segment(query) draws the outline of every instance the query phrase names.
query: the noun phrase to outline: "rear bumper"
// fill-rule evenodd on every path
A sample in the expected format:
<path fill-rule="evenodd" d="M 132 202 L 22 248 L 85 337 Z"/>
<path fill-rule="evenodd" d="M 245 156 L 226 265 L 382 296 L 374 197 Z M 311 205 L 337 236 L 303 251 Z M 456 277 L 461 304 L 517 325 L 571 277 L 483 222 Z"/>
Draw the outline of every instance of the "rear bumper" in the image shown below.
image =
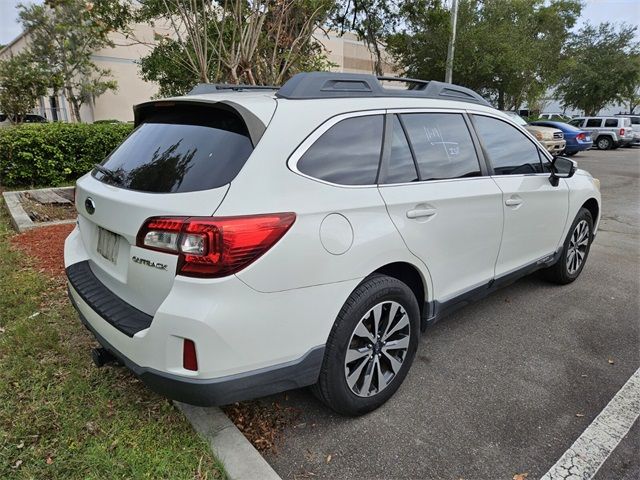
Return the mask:
<path fill-rule="evenodd" d="M 92 272 L 88 260 L 69 265 L 66 271 L 69 282 L 81 298 L 101 317 L 111 325 L 121 332 L 130 337 L 147 328 L 151 325 L 153 318 L 122 300 L 103 285 Z"/>
<path fill-rule="evenodd" d="M 577 142 L 569 144 L 568 142 L 565 148 L 565 152 L 570 152 L 568 153 L 585 151 L 591 149 L 593 146 L 593 142 Z"/>
<path fill-rule="evenodd" d="M 94 336 L 100 345 L 107 350 L 152 390 L 166 397 L 186 403 L 202 406 L 222 405 L 234 402 L 268 395 L 313 384 L 317 381 L 324 354 L 324 346 L 313 348 L 299 359 L 274 366 L 259 369 L 240 374 L 230 375 L 214 379 L 205 379 L 189 378 L 138 365 L 116 348 L 95 329 L 89 322 L 71 293 L 73 287 L 69 286 L 69 297 L 78 314 L 82 323 Z"/>

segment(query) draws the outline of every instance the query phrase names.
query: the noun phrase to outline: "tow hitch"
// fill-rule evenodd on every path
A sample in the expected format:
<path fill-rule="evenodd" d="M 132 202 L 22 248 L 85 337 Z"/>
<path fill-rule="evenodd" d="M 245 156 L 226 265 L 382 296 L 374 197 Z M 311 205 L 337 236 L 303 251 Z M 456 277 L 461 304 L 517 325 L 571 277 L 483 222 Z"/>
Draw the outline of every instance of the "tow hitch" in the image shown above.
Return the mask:
<path fill-rule="evenodd" d="M 97 348 L 93 348 L 91 352 L 91 356 L 94 363 L 98 368 L 102 367 L 107 364 L 111 363 L 120 364 L 120 363 L 116 357 L 112 355 L 109 351 L 102 347 Z"/>

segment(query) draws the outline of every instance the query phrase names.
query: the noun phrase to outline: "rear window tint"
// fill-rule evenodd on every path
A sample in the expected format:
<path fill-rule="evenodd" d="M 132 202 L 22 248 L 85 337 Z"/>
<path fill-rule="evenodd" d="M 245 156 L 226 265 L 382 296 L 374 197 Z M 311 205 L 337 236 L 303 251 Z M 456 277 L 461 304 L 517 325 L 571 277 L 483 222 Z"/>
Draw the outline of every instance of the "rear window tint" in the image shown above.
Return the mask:
<path fill-rule="evenodd" d="M 478 159 L 470 133 L 461 114 L 435 113 L 413 113 L 401 115 L 410 142 L 413 148 L 422 180 L 437 180 L 480 176 L 481 172 Z"/>
<path fill-rule="evenodd" d="M 303 155 L 297 163 L 297 168 L 300 172 L 315 178 L 340 185 L 372 185 L 376 183 L 381 151 L 383 132 L 383 117 L 379 115 L 371 115 L 348 118 L 337 123 L 327 130 Z"/>
<path fill-rule="evenodd" d="M 418 181 L 418 175 L 411 151 L 403 129 L 396 115 L 394 115 L 393 126 L 393 131 L 390 154 L 384 183 L 388 184 L 399 183 L 405 183 Z"/>
<path fill-rule="evenodd" d="M 102 163 L 103 167 L 112 171 L 115 175 L 110 175 L 94 170 L 93 175 L 100 180 L 122 188 L 153 193 L 180 193 L 212 189 L 231 183 L 254 149 L 245 124 L 241 117 L 232 111 L 200 105 L 177 105 L 173 107 L 163 107 L 146 118 L 122 144 Z"/>

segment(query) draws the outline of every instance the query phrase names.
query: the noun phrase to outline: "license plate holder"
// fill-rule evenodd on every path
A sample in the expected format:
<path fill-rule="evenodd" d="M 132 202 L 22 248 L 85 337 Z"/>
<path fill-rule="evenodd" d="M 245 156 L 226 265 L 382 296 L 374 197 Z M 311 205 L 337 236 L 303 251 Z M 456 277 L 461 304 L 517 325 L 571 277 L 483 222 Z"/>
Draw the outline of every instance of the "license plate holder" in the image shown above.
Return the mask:
<path fill-rule="evenodd" d="M 105 259 L 115 264 L 117 261 L 119 246 L 119 235 L 112 232 L 101 227 L 98 227 L 98 233 L 97 252 Z"/>

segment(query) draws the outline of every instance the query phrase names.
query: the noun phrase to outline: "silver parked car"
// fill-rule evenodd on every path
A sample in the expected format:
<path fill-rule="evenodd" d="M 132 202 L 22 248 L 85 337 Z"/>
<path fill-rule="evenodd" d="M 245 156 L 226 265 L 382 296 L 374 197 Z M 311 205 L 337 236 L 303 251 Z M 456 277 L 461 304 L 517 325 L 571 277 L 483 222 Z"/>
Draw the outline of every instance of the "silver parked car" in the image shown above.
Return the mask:
<path fill-rule="evenodd" d="M 577 117 L 571 120 L 569 124 L 587 131 L 590 131 L 594 144 L 598 149 L 605 150 L 616 148 L 630 144 L 634 139 L 633 129 L 631 127 L 631 120 L 628 118 L 612 116 L 608 117 L 602 116 L 595 116 L 593 117 Z"/>
<path fill-rule="evenodd" d="M 634 133 L 634 137 L 633 141 L 631 145 L 640 146 L 640 115 L 618 114 L 617 113 L 616 117 L 629 118 L 631 122 L 631 127 Z"/>

